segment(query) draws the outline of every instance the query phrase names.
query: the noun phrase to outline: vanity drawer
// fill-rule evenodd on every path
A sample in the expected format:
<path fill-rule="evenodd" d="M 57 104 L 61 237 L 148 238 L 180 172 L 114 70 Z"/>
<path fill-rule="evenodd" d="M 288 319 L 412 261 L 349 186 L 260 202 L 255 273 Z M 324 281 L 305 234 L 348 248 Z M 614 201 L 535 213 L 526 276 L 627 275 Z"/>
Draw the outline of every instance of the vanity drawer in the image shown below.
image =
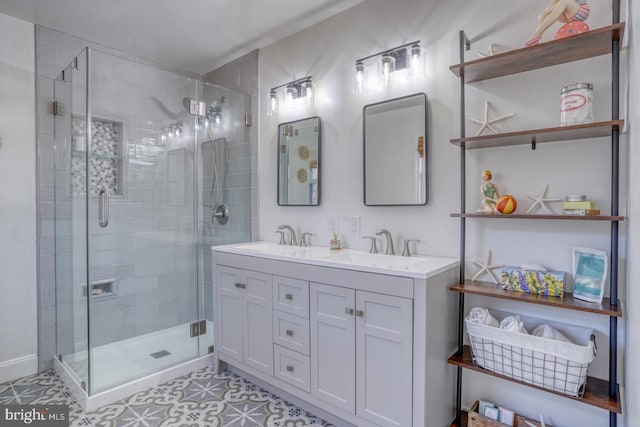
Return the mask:
<path fill-rule="evenodd" d="M 306 356 L 278 345 L 274 345 L 274 349 L 275 377 L 310 394 L 310 357 Z"/>
<path fill-rule="evenodd" d="M 273 310 L 274 337 L 274 343 L 306 355 L 309 355 L 310 340 L 309 335 L 309 320 L 297 316 Z"/>
<path fill-rule="evenodd" d="M 274 310 L 278 310 L 309 319 L 309 282 L 307 281 L 278 276 L 273 276 L 273 306 Z"/>

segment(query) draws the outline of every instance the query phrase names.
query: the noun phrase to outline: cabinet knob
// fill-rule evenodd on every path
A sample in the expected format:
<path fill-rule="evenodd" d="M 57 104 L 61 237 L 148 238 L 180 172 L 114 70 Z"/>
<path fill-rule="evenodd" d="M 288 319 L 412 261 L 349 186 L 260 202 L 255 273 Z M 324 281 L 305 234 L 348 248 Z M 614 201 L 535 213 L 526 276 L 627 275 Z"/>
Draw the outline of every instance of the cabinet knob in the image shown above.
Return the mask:
<path fill-rule="evenodd" d="M 353 315 L 354 313 L 354 309 L 350 308 L 345 308 L 345 314 L 349 315 Z"/>
<path fill-rule="evenodd" d="M 287 371 L 292 373 L 294 370 L 294 366 L 292 365 L 287 365 L 286 368 Z"/>
<path fill-rule="evenodd" d="M 244 289 L 246 288 L 246 284 L 242 283 L 235 283 L 235 287 L 240 289 Z"/>
<path fill-rule="evenodd" d="M 285 295 L 285 299 L 291 301 L 293 299 L 293 295 L 288 293 L 286 294 Z"/>
<path fill-rule="evenodd" d="M 355 316 L 358 317 L 364 317 L 364 311 L 360 310 L 355 310 Z"/>
<path fill-rule="evenodd" d="M 293 330 L 286 330 L 286 335 L 292 337 L 294 333 Z"/>

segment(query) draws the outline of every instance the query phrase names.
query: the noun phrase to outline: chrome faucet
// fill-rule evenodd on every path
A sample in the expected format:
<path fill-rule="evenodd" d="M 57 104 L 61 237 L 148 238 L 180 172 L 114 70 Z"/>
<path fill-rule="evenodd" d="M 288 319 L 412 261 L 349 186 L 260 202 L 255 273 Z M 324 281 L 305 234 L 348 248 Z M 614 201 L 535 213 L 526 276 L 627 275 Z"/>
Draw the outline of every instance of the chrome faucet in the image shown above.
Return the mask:
<path fill-rule="evenodd" d="M 377 246 L 376 244 L 377 238 L 374 236 L 364 236 L 363 239 L 370 239 L 371 241 L 371 245 L 369 251 L 369 253 L 373 253 L 377 254 L 378 252 Z"/>
<path fill-rule="evenodd" d="M 300 236 L 300 241 L 299 246 L 302 247 L 307 247 L 309 244 L 307 237 L 312 235 L 312 233 L 306 232 L 302 232 Z"/>
<path fill-rule="evenodd" d="M 385 229 L 383 229 L 376 231 L 375 235 L 384 235 L 386 238 L 386 243 L 385 254 L 388 255 L 395 255 L 395 251 L 392 237 L 389 231 Z"/>
<path fill-rule="evenodd" d="M 284 224 L 286 225 L 280 225 L 277 230 L 288 230 L 290 234 L 289 245 L 292 246 L 296 246 L 298 245 L 295 232 L 293 228 L 289 225 Z"/>
<path fill-rule="evenodd" d="M 404 248 L 402 254 L 402 256 L 410 257 L 411 255 L 410 248 L 409 244 L 412 242 L 416 242 L 417 243 L 421 241 L 418 239 L 406 239 L 404 242 Z"/>

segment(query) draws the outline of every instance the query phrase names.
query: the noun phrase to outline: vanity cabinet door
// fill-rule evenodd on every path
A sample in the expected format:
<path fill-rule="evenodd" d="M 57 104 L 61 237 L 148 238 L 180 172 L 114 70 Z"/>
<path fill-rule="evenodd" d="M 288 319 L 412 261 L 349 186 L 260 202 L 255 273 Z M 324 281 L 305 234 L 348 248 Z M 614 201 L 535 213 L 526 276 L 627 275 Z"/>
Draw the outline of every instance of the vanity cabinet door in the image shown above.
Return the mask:
<path fill-rule="evenodd" d="M 244 332 L 244 362 L 252 367 L 273 376 L 273 340 L 272 317 L 272 275 L 249 271 L 245 271 L 245 277 L 246 289 L 244 307 L 245 325 Z"/>
<path fill-rule="evenodd" d="M 311 382 L 311 394 L 316 397 L 355 414 L 355 324 L 353 316 L 355 308 L 355 290 L 315 283 L 311 283 L 310 288 Z"/>
<path fill-rule="evenodd" d="M 357 399 L 356 414 L 361 417 L 381 426 L 412 426 L 412 379 L 413 301 L 409 299 L 360 291 L 356 291 L 356 367 L 356 393 Z"/>
<path fill-rule="evenodd" d="M 220 266 L 218 269 L 217 279 L 219 296 L 217 309 L 219 314 L 218 319 L 219 351 L 239 362 L 243 361 L 243 294 L 242 283 L 243 285 L 242 270 Z"/>
<path fill-rule="evenodd" d="M 272 317 L 272 279 L 271 275 L 241 269 L 219 266 L 217 275 L 219 296 L 218 317 L 219 351 L 227 358 L 233 359 L 273 376 L 273 340 Z"/>

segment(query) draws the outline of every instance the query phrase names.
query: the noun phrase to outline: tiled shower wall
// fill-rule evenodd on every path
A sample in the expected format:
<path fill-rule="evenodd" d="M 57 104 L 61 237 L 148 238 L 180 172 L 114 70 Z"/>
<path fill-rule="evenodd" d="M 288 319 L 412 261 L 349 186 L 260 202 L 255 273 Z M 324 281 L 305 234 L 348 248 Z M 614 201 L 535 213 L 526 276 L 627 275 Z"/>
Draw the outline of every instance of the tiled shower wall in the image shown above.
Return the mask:
<path fill-rule="evenodd" d="M 241 92 L 251 97 L 251 113 L 253 120 L 253 125 L 248 130 L 248 140 L 251 164 L 251 231 L 252 241 L 258 237 L 258 231 L 257 193 L 256 189 L 257 173 L 258 121 L 258 67 L 259 51 L 257 49 L 208 73 L 203 77 L 203 81 Z"/>

